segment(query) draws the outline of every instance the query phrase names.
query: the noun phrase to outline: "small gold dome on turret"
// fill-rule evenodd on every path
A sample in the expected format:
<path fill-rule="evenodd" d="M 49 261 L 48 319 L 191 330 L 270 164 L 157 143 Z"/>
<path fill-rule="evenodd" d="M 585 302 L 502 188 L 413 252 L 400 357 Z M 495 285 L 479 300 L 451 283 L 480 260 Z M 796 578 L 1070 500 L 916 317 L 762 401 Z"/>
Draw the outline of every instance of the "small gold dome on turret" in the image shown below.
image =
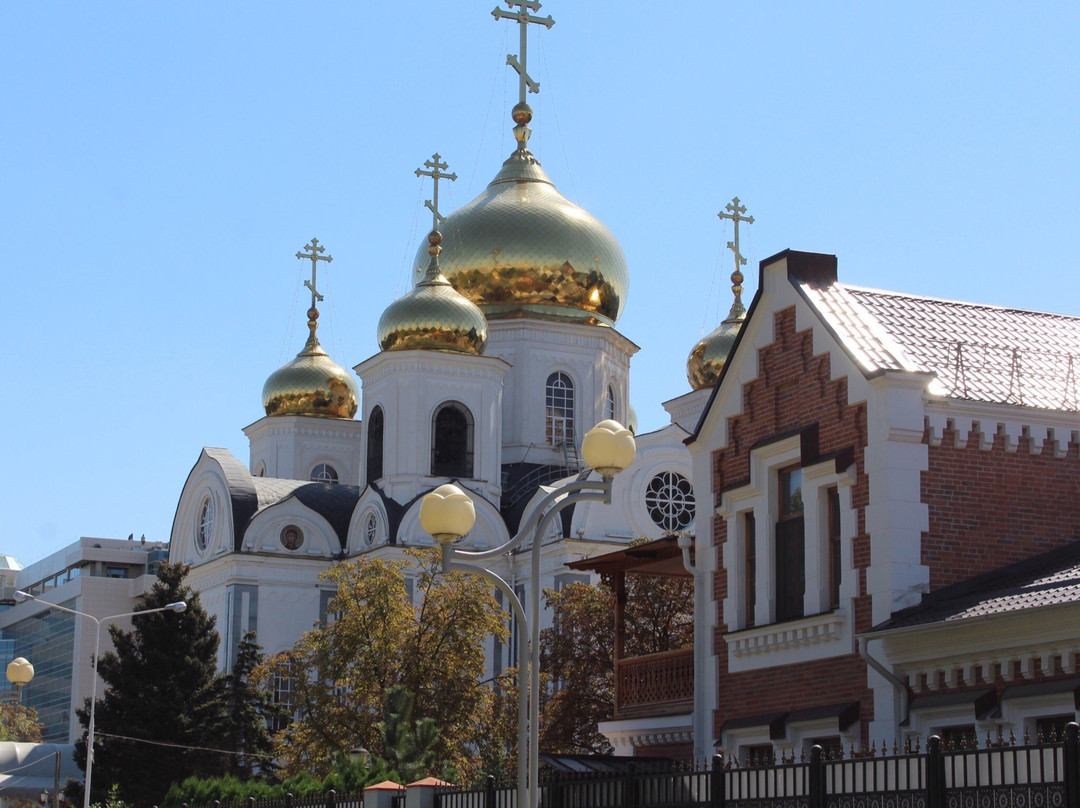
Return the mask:
<path fill-rule="evenodd" d="M 745 311 L 741 316 L 735 319 L 727 318 L 712 332 L 698 342 L 690 352 L 687 362 L 687 376 L 691 387 L 695 390 L 713 386 L 718 379 L 726 363 L 737 335 L 745 318 Z"/>
<path fill-rule="evenodd" d="M 309 334 L 304 348 L 294 359 L 271 374 L 263 386 L 263 405 L 267 416 L 294 415 L 309 415 L 332 418 L 353 419 L 358 409 L 360 389 L 352 375 L 332 360 L 322 348 L 316 336 L 319 313 L 315 303 L 324 297 L 316 290 L 316 269 L 319 261 L 330 263 L 333 259 L 328 255 L 324 256 L 325 248 L 314 238 L 304 247 L 311 252 L 297 252 L 296 258 L 310 260 L 312 264 L 312 279 L 303 283 L 311 291 L 311 305 L 307 312 Z"/>
<path fill-rule="evenodd" d="M 380 348 L 385 351 L 420 349 L 425 350 L 441 350 L 478 355 L 483 353 L 487 340 L 487 322 L 481 310 L 471 301 L 456 291 L 439 269 L 442 235 L 436 230 L 429 234 L 427 251 L 430 257 L 425 275 L 410 292 L 390 304 L 380 318 L 377 334 Z"/>
<path fill-rule="evenodd" d="M 358 409 L 359 390 L 355 380 L 346 370 L 331 360 L 323 349 L 312 331 L 304 348 L 294 359 L 271 374 L 263 388 L 263 405 L 267 416 L 288 415 L 306 415 L 350 419 L 354 417 Z"/>

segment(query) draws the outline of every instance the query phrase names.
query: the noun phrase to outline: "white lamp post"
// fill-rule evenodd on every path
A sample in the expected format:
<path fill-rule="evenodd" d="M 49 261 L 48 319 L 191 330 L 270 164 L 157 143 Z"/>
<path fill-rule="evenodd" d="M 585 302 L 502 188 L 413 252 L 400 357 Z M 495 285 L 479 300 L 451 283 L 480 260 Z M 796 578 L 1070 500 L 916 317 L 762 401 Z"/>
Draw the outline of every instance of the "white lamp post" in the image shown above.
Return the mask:
<path fill-rule="evenodd" d="M 508 601 L 518 623 L 518 761 L 517 808 L 535 808 L 539 801 L 538 775 L 539 695 L 539 634 L 541 543 L 556 515 L 570 505 L 584 501 L 611 503 L 612 476 L 633 463 L 636 450 L 633 434 L 617 422 L 606 419 L 588 432 L 583 440 L 582 452 L 585 462 L 602 476 L 602 481 L 577 480 L 546 495 L 513 537 L 498 547 L 478 552 L 458 550 L 452 544 L 470 531 L 475 521 L 475 505 L 467 494 L 452 484 L 443 485 L 423 497 L 419 516 L 421 526 L 442 545 L 443 572 L 462 571 L 479 575 L 494 585 Z M 511 586 L 496 573 L 475 563 L 504 556 L 532 538 L 530 607 L 533 623 L 530 631 L 522 604 Z"/>
<path fill-rule="evenodd" d="M 180 613 L 186 610 L 187 604 L 183 601 L 171 603 L 165 606 L 157 608 L 111 615 L 101 618 L 40 599 L 23 591 L 17 591 L 13 594 L 17 600 L 32 600 L 45 607 L 65 612 L 93 621 L 95 625 L 95 648 L 93 659 L 92 691 L 91 695 L 88 728 L 87 753 L 84 790 L 84 808 L 89 808 L 90 804 L 91 779 L 94 750 L 95 714 L 97 674 L 102 624 L 121 618 L 145 615 L 168 611 Z"/>

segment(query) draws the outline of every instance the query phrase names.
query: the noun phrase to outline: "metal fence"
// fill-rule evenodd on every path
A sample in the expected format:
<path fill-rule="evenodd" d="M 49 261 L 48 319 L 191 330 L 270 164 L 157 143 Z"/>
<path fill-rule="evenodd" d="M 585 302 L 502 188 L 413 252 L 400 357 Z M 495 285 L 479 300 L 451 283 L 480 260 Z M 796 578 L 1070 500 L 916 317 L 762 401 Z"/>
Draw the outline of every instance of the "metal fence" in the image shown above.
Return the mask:
<path fill-rule="evenodd" d="M 711 767 L 685 771 L 653 772 L 634 771 L 632 764 L 623 773 L 558 774 L 541 783 L 541 808 L 765 808 L 1080 808 L 1080 726 L 1070 722 L 1063 736 L 1021 745 L 989 740 L 983 748 L 945 748 L 940 738 L 931 736 L 926 750 L 852 752 L 846 757 L 827 760 L 820 746 L 812 749 L 809 760 L 790 760 L 771 765 L 747 765 L 717 756 Z M 497 787 L 491 777 L 483 787 L 473 789 L 437 788 L 434 808 L 517 808 L 515 787 Z"/>

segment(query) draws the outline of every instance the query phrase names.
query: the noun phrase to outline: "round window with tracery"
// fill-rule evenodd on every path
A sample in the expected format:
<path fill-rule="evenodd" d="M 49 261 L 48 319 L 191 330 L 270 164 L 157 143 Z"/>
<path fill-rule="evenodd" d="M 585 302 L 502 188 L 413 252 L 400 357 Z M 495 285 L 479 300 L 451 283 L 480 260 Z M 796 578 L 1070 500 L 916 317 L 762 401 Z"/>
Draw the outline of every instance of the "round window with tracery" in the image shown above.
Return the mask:
<path fill-rule="evenodd" d="M 695 513 L 695 502 L 692 483 L 681 474 L 668 471 L 656 475 L 648 484 L 645 497 L 646 504 L 650 517 L 657 526 L 668 532 L 680 531 L 686 528 L 693 522 Z"/>

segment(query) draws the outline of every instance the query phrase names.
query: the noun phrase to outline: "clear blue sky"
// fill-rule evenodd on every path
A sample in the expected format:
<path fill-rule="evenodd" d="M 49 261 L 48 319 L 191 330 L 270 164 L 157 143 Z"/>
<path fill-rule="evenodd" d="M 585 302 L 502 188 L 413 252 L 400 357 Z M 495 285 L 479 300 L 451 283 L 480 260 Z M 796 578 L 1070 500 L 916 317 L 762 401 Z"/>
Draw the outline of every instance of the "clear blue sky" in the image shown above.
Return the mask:
<path fill-rule="evenodd" d="M 0 188 L 8 312 L 0 321 L 3 365 L 0 548 L 28 564 L 82 536 L 167 538 L 181 486 L 204 445 L 225 447 L 248 460 L 242 427 L 260 418 L 262 382 L 303 346 L 303 265 L 293 255 L 316 235 L 335 260 L 321 275 L 323 345 L 349 368 L 376 352 L 375 329 L 381 310 L 407 289 L 411 260 L 431 221 L 423 205 L 431 189 L 412 173 L 437 150 L 461 179 L 439 191 L 444 212 L 461 206 L 481 191 L 513 148 L 509 116 L 518 88 L 504 55 L 517 52 L 517 27 L 491 18 L 494 0 L 390 2 L 100 2 L 8 0 L 0 5 Z M 531 146 L 562 193 L 603 220 L 621 241 L 630 263 L 631 289 L 618 329 L 643 348 L 633 362 L 632 397 L 644 431 L 667 422 L 660 403 L 688 391 L 684 360 L 693 343 L 724 316 L 730 301 L 730 228 L 715 215 L 737 194 L 757 221 L 740 232 L 752 294 L 758 261 L 787 247 L 838 254 L 840 280 L 867 286 L 1051 311 L 1080 313 L 1075 243 L 1080 202 L 1080 4 L 1073 2 L 691 2 L 547 0 L 555 27 L 530 31 L 529 69 L 541 84 Z"/>

